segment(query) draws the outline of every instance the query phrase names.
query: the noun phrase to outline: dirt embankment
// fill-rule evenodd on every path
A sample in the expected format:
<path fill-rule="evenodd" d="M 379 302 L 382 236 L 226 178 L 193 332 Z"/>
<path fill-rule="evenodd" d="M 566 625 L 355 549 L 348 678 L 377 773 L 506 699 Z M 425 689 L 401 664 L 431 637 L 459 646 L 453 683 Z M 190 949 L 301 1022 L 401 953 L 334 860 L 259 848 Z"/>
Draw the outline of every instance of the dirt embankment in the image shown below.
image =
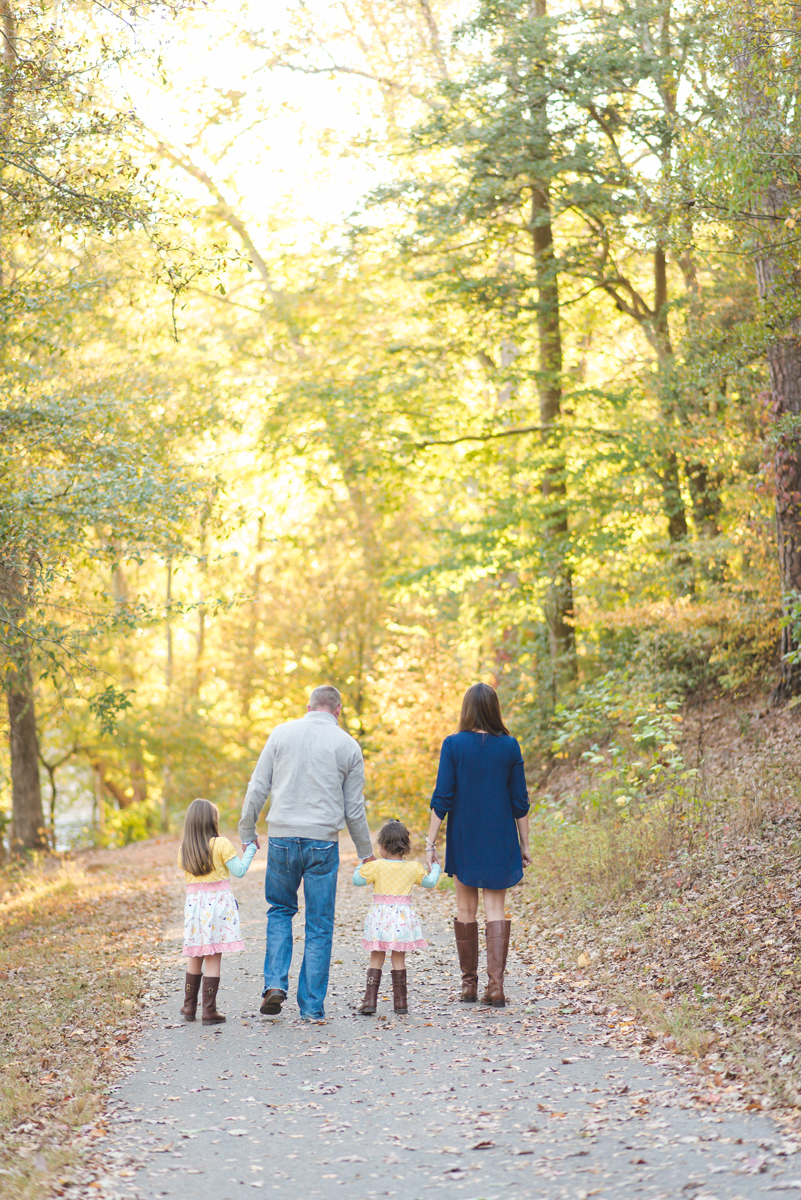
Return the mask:
<path fill-rule="evenodd" d="M 642 1042 L 654 1042 L 693 1059 L 705 1082 L 710 1104 L 726 1096 L 739 1104 L 781 1109 L 788 1120 L 801 1129 L 801 780 L 801 705 L 775 710 L 755 701 L 722 703 L 686 712 L 682 744 L 685 760 L 700 770 L 694 810 L 688 807 L 664 840 L 654 839 L 655 857 L 641 863 L 634 882 L 621 889 L 611 856 L 637 850 L 624 828 L 605 843 L 610 860 L 582 894 L 563 873 L 561 895 L 558 881 L 530 882 L 516 898 L 528 954 L 547 987 L 568 988 L 579 1007 L 590 1009 Z"/>

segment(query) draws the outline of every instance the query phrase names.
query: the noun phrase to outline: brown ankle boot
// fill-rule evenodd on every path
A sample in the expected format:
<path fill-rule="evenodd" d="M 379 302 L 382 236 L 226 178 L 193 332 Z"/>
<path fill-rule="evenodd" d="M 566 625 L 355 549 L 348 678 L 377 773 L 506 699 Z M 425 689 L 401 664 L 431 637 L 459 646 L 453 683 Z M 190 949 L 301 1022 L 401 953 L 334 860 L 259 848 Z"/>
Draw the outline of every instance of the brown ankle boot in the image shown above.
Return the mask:
<path fill-rule="evenodd" d="M 365 993 L 363 1003 L 356 1009 L 357 1013 L 364 1015 L 374 1015 L 377 1009 L 378 993 L 382 976 L 382 970 L 370 968 L 367 972 L 367 977 Z"/>
<path fill-rule="evenodd" d="M 203 984 L 203 995 L 202 1024 L 218 1024 L 226 1021 L 226 1017 L 218 1012 L 216 1006 L 216 997 L 220 981 L 219 977 L 214 978 L 204 977 Z"/>
<path fill-rule="evenodd" d="M 394 1011 L 400 1014 L 405 1014 L 408 1012 L 407 999 L 407 974 L 405 969 L 400 971 L 392 970 L 391 974 L 393 991 Z"/>
<path fill-rule="evenodd" d="M 462 977 L 461 1002 L 475 1003 L 477 999 L 478 973 L 478 956 L 479 950 L 477 922 L 466 923 L 454 919 L 454 929 Z"/>
<path fill-rule="evenodd" d="M 511 928 L 511 920 L 486 922 L 486 943 L 488 982 L 487 987 L 481 999 L 481 1003 L 497 1007 L 504 1007 L 506 1002 L 504 992 L 504 980 Z"/>
<path fill-rule="evenodd" d="M 184 1003 L 179 1011 L 186 1021 L 194 1021 L 196 1017 L 198 998 L 201 983 L 203 978 L 202 974 L 191 974 L 186 971 L 185 982 L 185 990 Z"/>

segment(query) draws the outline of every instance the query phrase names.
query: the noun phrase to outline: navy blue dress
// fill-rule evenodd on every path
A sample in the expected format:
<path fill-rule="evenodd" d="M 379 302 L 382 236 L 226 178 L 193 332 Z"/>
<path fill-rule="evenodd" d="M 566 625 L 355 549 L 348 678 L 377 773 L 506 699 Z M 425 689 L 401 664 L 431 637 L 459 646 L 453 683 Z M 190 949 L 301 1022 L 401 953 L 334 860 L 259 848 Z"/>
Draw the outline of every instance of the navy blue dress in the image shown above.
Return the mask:
<path fill-rule="evenodd" d="M 467 886 L 500 890 L 519 883 L 523 875 L 521 852 L 515 820 L 528 814 L 529 806 L 522 754 L 517 740 L 510 736 L 461 731 L 446 738 L 442 745 L 437 780 L 430 806 L 441 819 L 447 816 L 445 872 Z"/>

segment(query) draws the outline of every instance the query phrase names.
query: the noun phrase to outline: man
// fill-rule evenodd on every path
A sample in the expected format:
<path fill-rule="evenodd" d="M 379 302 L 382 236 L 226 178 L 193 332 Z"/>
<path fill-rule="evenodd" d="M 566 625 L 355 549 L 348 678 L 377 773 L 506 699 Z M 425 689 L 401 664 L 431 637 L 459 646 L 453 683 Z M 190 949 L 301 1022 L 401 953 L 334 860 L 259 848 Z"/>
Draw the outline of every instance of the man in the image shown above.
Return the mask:
<path fill-rule="evenodd" d="M 337 725 L 343 702 L 337 689 L 326 684 L 312 690 L 305 717 L 275 727 L 260 756 L 246 793 L 239 829 L 243 847 L 258 840 L 255 822 L 270 797 L 268 855 L 265 882 L 268 915 L 261 1014 L 276 1015 L 286 999 L 293 943 L 292 922 L 298 910 L 298 889 L 303 879 L 305 906 L 305 948 L 296 992 L 302 1019 L 323 1020 L 332 947 L 339 852 L 338 833 L 346 824 L 360 857 L 367 861 L 374 859 L 364 805 L 364 762 L 359 744 Z"/>

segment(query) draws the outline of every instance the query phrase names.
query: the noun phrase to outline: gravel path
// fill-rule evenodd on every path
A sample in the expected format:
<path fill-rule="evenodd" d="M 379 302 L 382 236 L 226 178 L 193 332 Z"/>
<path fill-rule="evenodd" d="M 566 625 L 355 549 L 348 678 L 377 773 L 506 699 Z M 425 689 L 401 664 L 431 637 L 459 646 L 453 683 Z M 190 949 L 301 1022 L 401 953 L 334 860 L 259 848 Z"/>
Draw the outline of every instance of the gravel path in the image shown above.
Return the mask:
<path fill-rule="evenodd" d="M 775 1123 L 763 1113 L 720 1111 L 701 1103 L 681 1073 L 614 1044 L 598 1022 L 584 1019 L 537 992 L 536 976 L 516 958 L 509 965 L 510 1006 L 501 1011 L 457 1004 L 456 955 L 451 933 L 452 897 L 448 892 L 415 893 L 430 949 L 409 959 L 409 1016 L 394 1017 L 387 971 L 377 1018 L 358 1017 L 351 1009 L 361 998 L 367 962 L 358 942 L 369 893 L 349 884 L 355 860 L 344 852 L 327 1023 L 302 1024 L 292 996 L 278 1019 L 259 1017 L 264 921 L 263 850 L 244 882 L 235 881 L 248 952 L 225 959 L 218 1006 L 229 1018 L 224 1026 L 185 1025 L 178 1016 L 182 986 L 179 914 L 167 935 L 164 970 L 148 1001 L 150 1018 L 133 1070 L 113 1091 L 101 1155 L 106 1169 L 91 1191 L 109 1200 L 170 1196 L 182 1200 L 236 1200 L 254 1188 L 281 1198 L 396 1197 L 400 1200 L 456 1195 L 467 1200 L 582 1200 L 586 1197 L 709 1200 L 755 1200 L 759 1197 L 801 1196 L 801 1163 Z M 298 917 L 291 985 L 296 978 L 302 946 L 302 924 Z"/>

